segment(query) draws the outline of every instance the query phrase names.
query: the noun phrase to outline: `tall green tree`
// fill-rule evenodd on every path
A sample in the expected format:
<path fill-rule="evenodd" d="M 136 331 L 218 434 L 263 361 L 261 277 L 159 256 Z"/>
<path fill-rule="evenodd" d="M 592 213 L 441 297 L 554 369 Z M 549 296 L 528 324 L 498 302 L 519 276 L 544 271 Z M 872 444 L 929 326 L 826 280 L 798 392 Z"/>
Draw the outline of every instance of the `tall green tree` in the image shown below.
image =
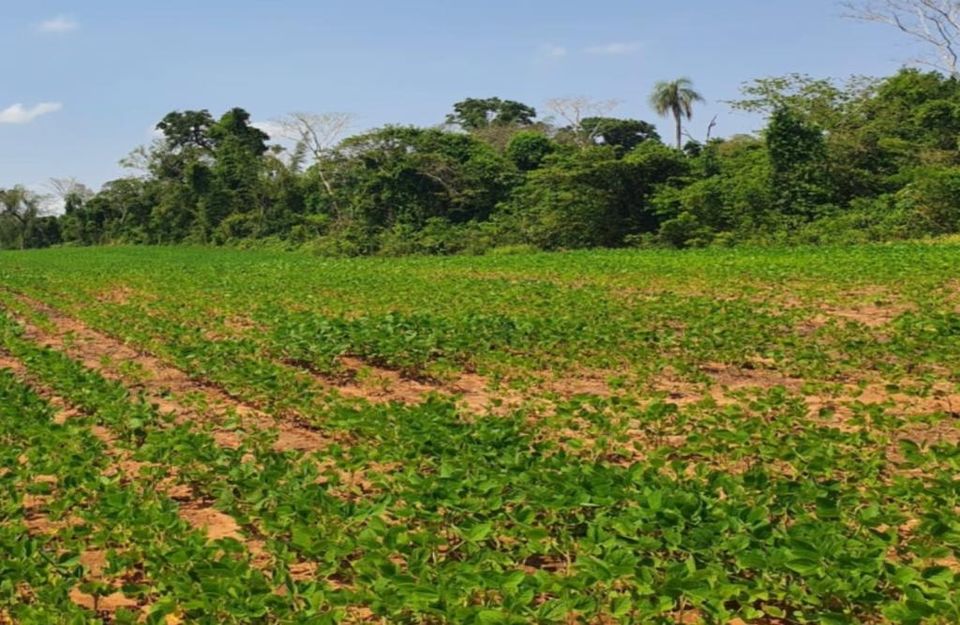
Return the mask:
<path fill-rule="evenodd" d="M 468 98 L 459 102 L 454 105 L 454 112 L 447 116 L 447 123 L 458 126 L 468 131 L 474 131 L 494 126 L 530 126 L 537 115 L 535 108 L 513 100 L 503 100 L 497 97 L 490 98 Z"/>
<path fill-rule="evenodd" d="M 649 140 L 660 141 L 660 137 L 653 125 L 645 121 L 632 119 L 625 119 L 606 117 L 589 117 L 582 120 L 581 125 L 582 130 L 594 143 L 598 142 L 618 148 L 624 153 L 631 150 L 641 143 Z"/>
<path fill-rule="evenodd" d="M 678 150 L 682 149 L 682 141 L 683 119 L 692 120 L 694 103 L 705 101 L 701 94 L 695 90 L 691 80 L 687 78 L 680 78 L 672 81 L 661 81 L 656 84 L 650 98 L 650 103 L 653 109 L 661 116 L 672 115 L 676 125 L 676 146 Z"/>
<path fill-rule="evenodd" d="M 826 148 L 823 132 L 788 108 L 781 108 L 774 111 L 765 135 L 771 168 L 771 178 L 774 206 L 782 217 L 808 219 L 815 217 L 821 208 L 828 203 L 830 194 L 826 172 Z"/>
<path fill-rule="evenodd" d="M 672 184 L 687 175 L 688 161 L 682 155 L 658 142 L 645 142 L 622 158 L 614 146 L 595 146 L 561 152 L 547 158 L 544 165 L 528 173 L 524 181 L 499 208 L 496 217 L 505 223 L 525 241 L 544 249 L 578 248 L 604 246 L 622 246 L 627 235 L 655 232 L 660 222 L 649 199 L 659 187 Z"/>
<path fill-rule="evenodd" d="M 183 149 L 191 147 L 209 150 L 214 146 L 210 131 L 215 122 L 208 110 L 171 111 L 156 125 L 156 129 L 161 131 L 169 148 L 174 149 Z"/>
<path fill-rule="evenodd" d="M 458 130 L 390 126 L 339 141 L 348 116 L 294 115 L 283 130 L 297 144 L 290 151 L 273 144 L 239 107 L 214 118 L 207 110 L 173 111 L 157 125 L 164 135 L 123 162 L 142 174 L 108 183 L 94 196 L 72 196 L 70 180 L 53 186 L 65 203 L 62 217 L 37 216 L 35 199 L 12 190 L 0 200 L 0 247 L 29 247 L 57 243 L 221 243 L 276 237 L 294 245 L 308 244 L 327 254 L 479 252 L 496 245 L 528 243 L 544 248 L 615 246 L 661 241 L 682 247 L 750 241 L 805 241 L 881 240 L 960 232 L 960 78 L 906 68 L 891 77 L 840 82 L 798 75 L 758 79 L 743 88 L 743 98 L 730 105 L 769 118 L 763 133 L 688 144 L 685 153 L 659 141 L 654 128 L 644 121 L 609 117 L 617 102 L 578 97 L 558 98 L 544 103 L 555 121 L 537 122 L 533 107 L 500 98 L 468 99 L 456 104 L 449 120 Z M 687 79 L 659 84 L 651 100 L 656 109 L 677 121 L 677 146 L 682 146 L 686 121 L 701 98 Z M 301 167 L 310 152 L 315 163 Z"/>
<path fill-rule="evenodd" d="M 486 219 L 497 204 L 505 198 L 516 172 L 507 159 L 474 136 L 437 129 L 389 126 L 344 140 L 331 167 L 340 204 L 356 219 L 373 229 L 392 226 L 400 222 L 420 228 L 430 218 L 443 218 L 455 223 Z"/>
<path fill-rule="evenodd" d="M 19 185 L 5 190 L 0 189 L 0 247 L 10 249 L 24 249 L 32 246 L 31 240 L 40 221 L 40 197 L 24 187 Z"/>

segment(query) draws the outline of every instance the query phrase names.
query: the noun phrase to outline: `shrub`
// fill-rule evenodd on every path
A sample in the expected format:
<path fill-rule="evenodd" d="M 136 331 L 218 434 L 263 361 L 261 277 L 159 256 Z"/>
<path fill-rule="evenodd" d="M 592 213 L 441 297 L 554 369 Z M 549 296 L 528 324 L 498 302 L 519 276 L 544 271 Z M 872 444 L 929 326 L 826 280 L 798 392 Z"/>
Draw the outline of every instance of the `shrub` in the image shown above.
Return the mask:
<path fill-rule="evenodd" d="M 676 217 L 666 221 L 661 226 L 659 232 L 659 238 L 664 242 L 675 247 L 683 248 L 690 247 L 702 247 L 708 245 L 712 239 L 712 231 L 701 223 L 691 212 L 684 212 Z"/>
<path fill-rule="evenodd" d="M 539 168 L 547 156 L 554 152 L 555 144 L 542 133 L 533 131 L 523 131 L 515 134 L 507 145 L 506 155 L 520 171 L 528 171 Z"/>
<path fill-rule="evenodd" d="M 910 213 L 918 232 L 925 234 L 946 234 L 960 231 L 960 167 L 938 167 L 919 170 L 915 173 L 914 180 L 897 194 L 897 206 Z"/>

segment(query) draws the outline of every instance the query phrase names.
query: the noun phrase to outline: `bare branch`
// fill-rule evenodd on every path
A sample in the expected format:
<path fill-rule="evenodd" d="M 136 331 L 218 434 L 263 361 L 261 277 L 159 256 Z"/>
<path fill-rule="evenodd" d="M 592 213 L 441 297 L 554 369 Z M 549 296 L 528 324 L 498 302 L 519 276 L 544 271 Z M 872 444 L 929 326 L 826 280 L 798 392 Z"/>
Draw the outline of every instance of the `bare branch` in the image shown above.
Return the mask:
<path fill-rule="evenodd" d="M 863 21 L 885 24 L 893 27 L 912 38 L 933 48 L 936 60 L 922 59 L 918 61 L 944 71 L 953 76 L 960 76 L 960 1 L 954 0 L 846 0 L 840 4 L 847 10 L 846 17 Z"/>
<path fill-rule="evenodd" d="M 144 178 L 150 174 L 152 161 L 155 154 L 164 148 L 164 141 L 158 138 L 153 140 L 151 146 L 140 145 L 119 161 L 122 168 L 137 172 L 134 177 Z"/>
<path fill-rule="evenodd" d="M 705 143 L 709 143 L 712 136 L 713 131 L 717 125 L 718 116 L 715 115 L 707 127 Z M 686 137 L 689 140 L 695 143 L 700 143 L 699 139 L 695 138 L 685 127 L 682 131 L 682 135 Z"/>
<path fill-rule="evenodd" d="M 281 131 L 281 136 L 293 141 L 302 142 L 316 160 L 320 160 L 333 148 L 337 145 L 349 129 L 353 120 L 352 114 L 344 113 L 311 113 L 297 112 L 292 113 L 277 121 Z"/>
<path fill-rule="evenodd" d="M 49 188 L 56 197 L 64 201 L 71 196 L 77 196 L 85 200 L 88 199 L 94 195 L 93 191 L 74 177 L 67 177 L 65 178 L 50 178 L 45 186 Z"/>
<path fill-rule="evenodd" d="M 709 143 L 711 139 L 713 131 L 717 125 L 718 121 L 718 115 L 715 115 L 708 126 L 706 134 L 706 142 Z"/>
<path fill-rule="evenodd" d="M 339 143 L 349 129 L 353 121 L 352 115 L 345 113 L 312 113 L 296 112 L 278 120 L 282 136 L 297 143 L 299 149 L 305 149 L 310 152 L 314 159 L 314 166 L 337 214 L 340 219 L 340 210 L 335 198 L 333 186 L 325 170 L 324 159 Z"/>
<path fill-rule="evenodd" d="M 594 100 L 584 96 L 577 97 L 555 98 L 547 101 L 546 108 L 565 121 L 574 134 L 575 140 L 582 147 L 592 144 L 598 129 L 593 130 L 585 137 L 583 131 L 583 120 L 588 118 L 605 116 L 619 106 L 620 102 L 616 100 Z"/>

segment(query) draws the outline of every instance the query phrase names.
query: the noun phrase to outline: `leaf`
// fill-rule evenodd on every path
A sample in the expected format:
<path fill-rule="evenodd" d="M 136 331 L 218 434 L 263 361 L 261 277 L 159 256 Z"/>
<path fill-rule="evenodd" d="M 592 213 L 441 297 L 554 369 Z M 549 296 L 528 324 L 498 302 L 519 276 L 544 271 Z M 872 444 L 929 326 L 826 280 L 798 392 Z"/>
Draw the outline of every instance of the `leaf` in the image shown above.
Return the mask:
<path fill-rule="evenodd" d="M 522 571 L 514 571 L 508 575 L 501 583 L 501 587 L 508 593 L 516 593 L 519 589 L 520 585 L 526 580 L 527 574 Z"/>
<path fill-rule="evenodd" d="M 498 610 L 490 609 L 484 609 L 478 612 L 476 620 L 479 625 L 500 625 L 508 622 L 508 618 L 506 614 Z"/>
<path fill-rule="evenodd" d="M 804 576 L 813 575 L 820 571 L 820 563 L 814 560 L 806 558 L 794 558 L 786 561 L 785 566 L 791 570 Z"/>
<path fill-rule="evenodd" d="M 492 530 L 492 523 L 481 523 L 472 527 L 463 534 L 464 539 L 470 542 L 480 542 L 486 539 L 490 534 Z"/>
<path fill-rule="evenodd" d="M 663 496 L 663 492 L 658 490 L 659 491 L 653 491 L 648 494 L 646 499 L 647 501 L 647 506 L 653 511 L 658 511 L 662 509 Z"/>

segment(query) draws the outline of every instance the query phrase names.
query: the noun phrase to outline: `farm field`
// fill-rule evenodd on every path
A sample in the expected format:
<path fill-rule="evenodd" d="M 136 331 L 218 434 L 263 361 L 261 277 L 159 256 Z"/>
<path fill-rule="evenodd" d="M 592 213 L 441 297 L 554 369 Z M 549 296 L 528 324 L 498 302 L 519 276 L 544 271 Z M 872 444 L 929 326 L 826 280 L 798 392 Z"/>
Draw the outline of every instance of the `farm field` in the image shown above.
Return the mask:
<path fill-rule="evenodd" d="M 333 260 L 292 253 L 178 248 L 51 249 L 0 254 L 0 623 L 200 623 L 729 624 L 958 623 L 960 615 L 960 244 L 914 244 L 833 248 L 581 252 L 477 257 Z"/>

